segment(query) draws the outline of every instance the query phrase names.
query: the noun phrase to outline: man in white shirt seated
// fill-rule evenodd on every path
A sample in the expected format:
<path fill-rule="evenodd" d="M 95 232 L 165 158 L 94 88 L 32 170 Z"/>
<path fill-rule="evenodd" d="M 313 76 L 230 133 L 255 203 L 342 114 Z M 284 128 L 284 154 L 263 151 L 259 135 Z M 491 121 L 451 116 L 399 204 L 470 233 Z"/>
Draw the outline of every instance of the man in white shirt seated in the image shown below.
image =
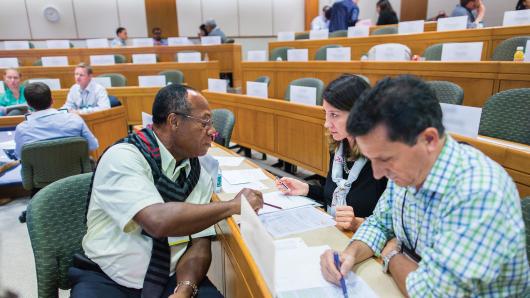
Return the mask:
<path fill-rule="evenodd" d="M 322 9 L 322 10 L 321 14 L 313 19 L 311 23 L 311 30 L 319 30 L 328 29 L 329 27 L 329 21 L 331 14 L 331 8 L 329 5 L 325 5 Z"/>
<path fill-rule="evenodd" d="M 106 109 L 110 109 L 110 103 L 106 89 L 104 87 L 92 80 L 92 75 L 93 71 L 91 67 L 81 62 L 75 69 L 74 74 L 76 83 L 70 89 L 65 103 L 62 108 L 68 109 L 68 111 L 78 111 L 82 110 L 93 111 Z"/>
<path fill-rule="evenodd" d="M 128 38 L 128 36 L 127 29 L 123 27 L 119 27 L 116 31 L 116 38 L 114 38 L 111 42 L 111 47 L 123 47 L 127 45 L 126 42 Z"/>

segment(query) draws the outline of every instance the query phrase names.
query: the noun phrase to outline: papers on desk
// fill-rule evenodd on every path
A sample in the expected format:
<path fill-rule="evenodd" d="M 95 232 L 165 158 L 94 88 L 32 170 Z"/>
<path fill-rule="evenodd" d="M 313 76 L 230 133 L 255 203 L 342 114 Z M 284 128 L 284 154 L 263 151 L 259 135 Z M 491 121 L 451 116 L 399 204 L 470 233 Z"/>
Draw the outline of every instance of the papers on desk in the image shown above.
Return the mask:
<path fill-rule="evenodd" d="M 111 88 L 112 86 L 110 77 L 92 77 L 92 81 L 93 80 L 100 85 L 106 88 Z"/>
<path fill-rule="evenodd" d="M 234 170 L 223 171 L 222 174 L 223 178 L 229 183 L 233 185 L 249 183 L 256 181 L 265 180 L 269 179 L 263 172 L 261 169 L 257 168 L 256 169 Z"/>
<path fill-rule="evenodd" d="M 222 189 L 224 193 L 235 194 L 239 193 L 242 189 L 247 188 L 257 190 L 262 190 L 267 189 L 267 186 L 263 183 L 259 181 L 250 182 L 246 183 L 231 185 L 227 180 L 223 178 L 222 181 Z"/>
<path fill-rule="evenodd" d="M 43 66 L 47 67 L 54 66 L 68 66 L 68 57 L 66 56 L 49 56 L 47 57 L 41 57 L 42 65 Z"/>
<path fill-rule="evenodd" d="M 263 199 L 265 204 L 263 209 L 259 210 L 258 214 L 264 214 L 268 213 L 277 212 L 284 210 L 307 206 L 321 205 L 306 197 L 300 196 L 293 196 L 285 195 L 277 191 L 278 192 L 263 193 Z"/>
<path fill-rule="evenodd" d="M 316 92 L 317 92 L 316 88 L 312 87 L 296 86 L 290 86 L 290 101 L 293 102 L 306 105 L 315 106 L 316 104 Z"/>
<path fill-rule="evenodd" d="M 268 87 L 267 83 L 255 82 L 251 81 L 247 81 L 246 83 L 246 87 L 247 95 L 250 96 L 265 98 L 268 98 Z"/>
<path fill-rule="evenodd" d="M 247 61 L 256 62 L 264 62 L 268 60 L 267 58 L 266 51 L 260 50 L 255 50 L 253 51 L 247 51 Z"/>
<path fill-rule="evenodd" d="M 47 40 L 46 43 L 48 49 L 68 49 L 70 48 L 70 44 L 69 40 Z"/>
<path fill-rule="evenodd" d="M 524 61 L 526 62 L 530 62 L 530 40 L 528 40 L 526 44 L 525 50 L 525 54 Z"/>
<path fill-rule="evenodd" d="M 93 65 L 113 65 L 115 64 L 115 60 L 114 55 L 91 55 L 90 58 L 90 64 Z"/>
<path fill-rule="evenodd" d="M 348 30 L 347 37 L 364 37 L 369 36 L 369 26 L 355 26 L 353 27 L 348 27 Z"/>
<path fill-rule="evenodd" d="M 456 61 L 467 61 L 480 62 L 481 60 L 483 46 L 483 42 L 469 42 L 465 43 L 444 43 L 442 49 L 441 61 L 447 61 L 445 62 Z"/>
<path fill-rule="evenodd" d="M 133 64 L 152 64 L 157 63 L 156 58 L 156 54 L 133 54 L 132 57 Z"/>
<path fill-rule="evenodd" d="M 219 79 L 215 79 L 209 78 L 208 81 L 208 91 L 224 93 L 227 93 L 228 81 L 228 80 Z"/>
<path fill-rule="evenodd" d="M 268 213 L 260 215 L 260 219 L 263 224 L 271 235 L 276 238 L 279 238 L 294 234 L 300 233 L 326 227 L 333 226 L 337 223 L 328 214 L 318 210 L 313 206 L 305 206 L 305 207 L 283 210 L 278 212 Z"/>
<path fill-rule="evenodd" d="M 30 48 L 29 43 L 28 41 L 4 41 L 4 49 L 9 50 L 17 50 L 28 49 Z"/>
<path fill-rule="evenodd" d="M 45 84 L 52 90 L 57 90 L 61 89 L 60 82 L 60 80 L 58 79 L 28 79 L 29 83 L 40 82 L 44 83 Z"/>
<path fill-rule="evenodd" d="M 503 22 L 503 26 L 515 26 L 526 25 L 530 24 L 530 12 L 529 8 L 524 10 L 512 11 L 506 11 L 504 14 Z"/>
<path fill-rule="evenodd" d="M 406 34 L 423 33 L 424 31 L 424 20 L 417 20 L 419 21 L 414 21 L 400 22 L 398 25 L 398 34 Z"/>
<path fill-rule="evenodd" d="M 19 67 L 18 59 L 13 57 L 9 57 L 7 58 L 0 58 L 0 68 L 7 68 L 11 67 L 15 68 Z"/>
<path fill-rule="evenodd" d="M 166 77 L 163 75 L 151 75 L 149 76 L 138 76 L 139 87 L 161 87 L 166 86 Z"/>
<path fill-rule="evenodd" d="M 382 61 L 406 61 L 410 60 L 411 52 L 409 48 L 401 44 L 393 43 L 388 43 L 386 44 L 380 44 L 375 46 L 370 50 L 368 54 L 369 60 Z"/>
<path fill-rule="evenodd" d="M 443 117 L 443 124 L 447 131 L 474 138 L 477 138 L 479 129 L 481 115 L 482 109 L 480 108 L 450 104 L 440 103 L 442 111 Z"/>
<path fill-rule="evenodd" d="M 438 19 L 437 24 L 437 32 L 446 31 L 459 30 L 463 30 L 467 29 L 467 24 L 468 16 L 460 16 L 458 17 L 454 17 L 442 18 Z"/>
<path fill-rule="evenodd" d="M 154 43 L 152 38 L 136 38 L 132 40 L 132 42 L 133 46 L 140 47 L 151 47 L 155 44 Z"/>
<path fill-rule="evenodd" d="M 307 62 L 308 60 L 308 49 L 290 49 L 288 50 L 287 51 L 287 61 L 300 62 Z"/>
<path fill-rule="evenodd" d="M 180 52 L 178 53 L 177 54 L 177 61 L 180 63 L 201 62 L 201 52 Z"/>
<path fill-rule="evenodd" d="M 351 48 L 349 47 L 340 47 L 338 48 L 327 48 L 326 51 L 326 60 L 329 61 L 350 61 L 351 59 Z"/>
<path fill-rule="evenodd" d="M 214 156 L 215 159 L 219 162 L 219 166 L 236 167 L 240 165 L 244 160 L 246 158 L 242 157 L 224 156 Z"/>
<path fill-rule="evenodd" d="M 4 149 L 11 150 L 15 149 L 16 145 L 16 144 L 13 138 L 12 140 L 1 142 L 0 143 L 0 149 Z"/>
<path fill-rule="evenodd" d="M 219 36 L 201 36 L 201 45 L 217 45 L 221 44 L 221 37 Z"/>
<path fill-rule="evenodd" d="M 187 38 L 189 37 L 170 37 L 166 40 L 168 40 L 168 44 L 169 46 L 182 45 L 189 45 L 193 43 Z"/>
<path fill-rule="evenodd" d="M 309 35 L 309 39 L 311 40 L 315 40 L 328 39 L 329 35 L 329 31 L 328 29 L 325 29 L 321 30 L 311 30 Z"/>
<path fill-rule="evenodd" d="M 280 41 L 291 41 L 295 40 L 295 32 L 278 32 L 277 36 L 277 40 Z"/>
<path fill-rule="evenodd" d="M 88 39 L 86 40 L 87 48 L 109 48 L 109 44 L 107 39 L 103 38 L 98 38 L 100 39 Z"/>

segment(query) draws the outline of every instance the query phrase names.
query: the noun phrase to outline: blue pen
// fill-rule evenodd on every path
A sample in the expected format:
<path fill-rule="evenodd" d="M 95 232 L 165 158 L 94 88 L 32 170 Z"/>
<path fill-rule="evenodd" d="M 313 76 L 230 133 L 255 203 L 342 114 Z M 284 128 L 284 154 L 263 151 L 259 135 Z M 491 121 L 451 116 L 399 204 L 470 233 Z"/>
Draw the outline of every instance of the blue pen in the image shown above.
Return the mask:
<path fill-rule="evenodd" d="M 341 287 L 344 297 L 344 298 L 348 298 L 347 288 L 346 287 L 346 283 L 344 277 L 341 277 L 340 282 Z M 334 252 L 334 262 L 337 269 L 340 273 L 340 269 L 341 265 L 338 252 Z"/>

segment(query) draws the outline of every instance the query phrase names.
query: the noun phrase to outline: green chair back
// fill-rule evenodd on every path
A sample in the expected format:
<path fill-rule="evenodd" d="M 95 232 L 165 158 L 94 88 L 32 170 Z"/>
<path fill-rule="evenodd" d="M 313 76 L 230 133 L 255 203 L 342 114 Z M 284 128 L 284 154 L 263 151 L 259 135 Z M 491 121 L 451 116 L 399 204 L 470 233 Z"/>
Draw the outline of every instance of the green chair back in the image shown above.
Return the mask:
<path fill-rule="evenodd" d="M 44 65 L 42 64 L 42 60 L 43 59 L 39 58 L 33 62 L 32 65 L 35 66 L 40 66 Z"/>
<path fill-rule="evenodd" d="M 290 49 L 295 49 L 292 47 L 279 47 L 274 49 L 273 49 L 270 54 L 269 60 L 271 61 L 275 61 L 280 57 L 283 61 L 287 61 L 287 51 Z"/>
<path fill-rule="evenodd" d="M 70 48 L 74 48 L 75 47 L 73 43 L 71 42 L 69 42 L 69 46 Z"/>
<path fill-rule="evenodd" d="M 229 44 L 234 44 L 235 42 L 235 40 L 230 38 L 228 38 L 223 42 Z"/>
<path fill-rule="evenodd" d="M 27 226 L 34 255 L 38 289 L 38 298 L 58 298 L 58 288 L 66 290 L 70 288 L 67 273 L 73 262 L 73 255 L 77 253 L 83 253 L 82 244 L 82 239 L 86 232 L 85 216 L 86 212 L 88 193 L 91 181 L 92 173 L 86 173 L 69 177 L 56 181 L 38 192 L 29 203 L 27 210 Z"/>
<path fill-rule="evenodd" d="M 86 139 L 81 137 L 67 137 L 47 140 L 30 143 L 23 146 L 21 156 L 22 169 L 21 169 L 23 186 L 26 190 L 30 190 L 42 188 L 53 182 L 66 177 L 83 173 L 91 172 L 92 170 L 89 158 L 88 143 Z"/>
<path fill-rule="evenodd" d="M 35 48 L 35 46 L 32 42 L 28 42 L 29 46 L 30 50 L 31 49 Z"/>
<path fill-rule="evenodd" d="M 396 26 L 390 26 L 388 27 L 384 27 L 373 31 L 371 35 L 379 35 L 394 34 L 398 34 L 398 27 Z"/>
<path fill-rule="evenodd" d="M 435 44 L 430 46 L 424 50 L 423 55 L 424 56 L 426 61 L 441 61 L 442 51 L 443 47 L 443 43 L 438 43 L 440 44 Z"/>
<path fill-rule="evenodd" d="M 257 78 L 256 77 L 255 82 L 266 83 L 267 83 L 267 86 L 271 85 L 270 84 L 270 78 L 267 76 L 261 76 Z"/>
<path fill-rule="evenodd" d="M 304 40 L 309 39 L 310 35 L 310 33 L 308 32 L 299 32 L 301 33 L 296 33 L 295 36 L 295 40 Z"/>
<path fill-rule="evenodd" d="M 447 81 L 428 81 L 427 83 L 434 91 L 439 102 L 442 103 L 461 105 L 463 101 L 464 97 L 464 92 L 462 88 L 458 85 L 454 83 Z"/>
<path fill-rule="evenodd" d="M 333 44 L 331 45 L 327 45 L 320 47 L 317 51 L 315 55 L 315 60 L 324 61 L 328 60 L 327 59 L 327 49 L 330 48 L 339 48 L 342 46 Z"/>
<path fill-rule="evenodd" d="M 347 36 L 348 31 L 346 30 L 339 30 L 329 33 L 329 38 L 348 37 Z"/>
<path fill-rule="evenodd" d="M 290 101 L 290 87 L 293 86 L 312 87 L 316 88 L 316 104 L 318 105 L 322 105 L 322 96 L 324 89 L 324 84 L 320 79 L 314 78 L 302 78 L 291 81 L 285 92 L 284 99 Z"/>
<path fill-rule="evenodd" d="M 519 143 L 530 145 L 530 131 L 529 127 L 530 121 L 530 88 L 522 88 L 518 89 L 513 89 L 500 92 L 494 95 L 488 99 L 483 108 L 480 122 L 479 133 L 481 135 L 492 137 Z"/>
<path fill-rule="evenodd" d="M 507 39 L 501 42 L 494 50 L 492 57 L 492 61 L 513 61 L 514 55 L 517 47 L 521 46 L 526 49 L 526 44 L 529 39 L 530 41 L 530 36 L 521 36 L 519 37 L 515 37 Z"/>
<path fill-rule="evenodd" d="M 118 64 L 127 63 L 127 59 L 124 55 L 120 54 L 114 54 L 114 59 L 116 64 Z"/>
<path fill-rule="evenodd" d="M 105 73 L 107 74 L 103 74 L 96 76 L 99 77 L 109 77 L 111 81 L 111 86 L 114 87 L 123 87 L 127 86 L 127 79 L 124 75 L 117 73 Z"/>
<path fill-rule="evenodd" d="M 177 84 L 182 84 L 184 81 L 184 74 L 179 70 L 169 70 L 165 71 L 159 72 L 159 75 L 161 75 L 165 76 L 166 80 L 166 83 Z"/>
<path fill-rule="evenodd" d="M 530 196 L 529 196 L 521 200 L 521 205 L 525 227 L 526 241 L 526 248 L 529 265 L 530 265 Z"/>
<path fill-rule="evenodd" d="M 217 132 L 218 132 L 218 136 L 216 137 L 215 142 L 227 148 L 228 148 L 230 142 L 233 129 L 235 122 L 235 118 L 233 112 L 227 109 L 212 109 L 212 115 L 213 125 Z"/>

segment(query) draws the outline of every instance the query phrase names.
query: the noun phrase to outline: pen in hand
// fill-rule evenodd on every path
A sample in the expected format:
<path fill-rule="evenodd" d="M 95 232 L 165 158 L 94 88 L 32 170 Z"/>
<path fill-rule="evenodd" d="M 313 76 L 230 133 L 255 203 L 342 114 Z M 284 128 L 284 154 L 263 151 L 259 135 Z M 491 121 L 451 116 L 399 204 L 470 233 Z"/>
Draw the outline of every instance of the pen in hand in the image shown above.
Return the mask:
<path fill-rule="evenodd" d="M 348 298 L 348 294 L 344 277 L 342 276 L 341 275 L 340 284 L 341 288 L 344 296 L 344 298 Z M 335 251 L 333 254 L 334 256 L 334 260 L 335 266 L 340 273 L 340 269 L 341 265 L 338 252 Z"/>
<path fill-rule="evenodd" d="M 275 180 L 287 191 L 289 191 L 289 187 L 283 182 L 281 181 L 279 177 L 275 176 Z"/>

